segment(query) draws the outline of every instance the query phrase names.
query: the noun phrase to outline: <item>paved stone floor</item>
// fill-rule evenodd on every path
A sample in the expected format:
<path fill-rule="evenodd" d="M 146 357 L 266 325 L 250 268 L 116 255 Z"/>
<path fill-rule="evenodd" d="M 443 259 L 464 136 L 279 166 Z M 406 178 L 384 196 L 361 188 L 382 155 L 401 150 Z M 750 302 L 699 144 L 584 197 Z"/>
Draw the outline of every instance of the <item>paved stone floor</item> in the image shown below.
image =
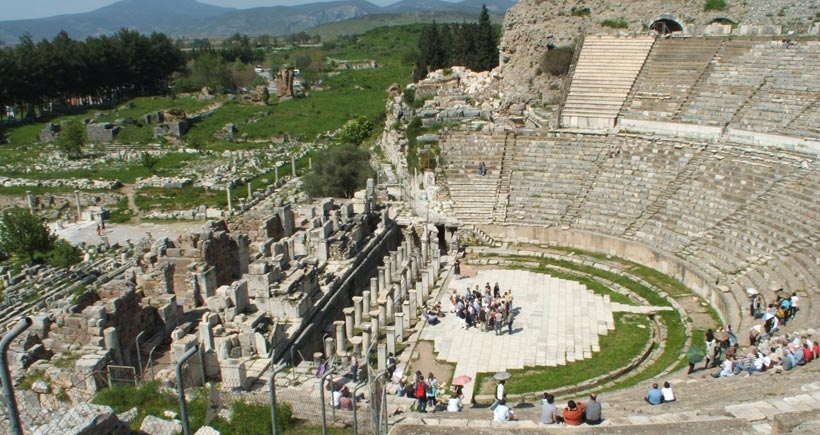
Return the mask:
<path fill-rule="evenodd" d="M 480 372 L 493 372 L 537 366 L 555 366 L 591 357 L 599 348 L 599 337 L 614 328 L 613 312 L 623 311 L 645 313 L 663 308 L 647 306 L 630 306 L 610 302 L 609 296 L 596 295 L 582 284 L 528 271 L 496 269 L 479 271 L 476 276 L 450 280 L 448 293 L 441 295 L 442 306 L 448 313 L 438 325 L 426 325 L 419 339 L 434 341 L 437 358 L 456 364 L 454 376 L 467 375 L 473 378 Z M 449 296 L 454 290 L 461 294 L 478 284 L 482 291 L 488 281 L 492 287 L 497 281 L 503 293 L 511 288 L 513 296 L 513 311 L 516 315 L 511 336 L 506 330 L 498 337 L 494 331 L 483 331 L 479 328 L 462 329 L 457 318 L 450 310 Z M 465 386 L 465 397 L 472 397 L 474 382 Z"/>
<path fill-rule="evenodd" d="M 110 244 L 116 244 L 125 245 L 127 240 L 136 242 L 150 234 L 153 239 L 168 237 L 174 240 L 181 234 L 189 234 L 192 230 L 203 227 L 206 223 L 202 221 L 178 222 L 151 222 L 145 221 L 135 224 L 122 224 L 106 223 L 106 229 L 101 231 L 100 235 L 96 234 L 97 221 L 82 221 L 77 224 L 67 223 L 59 227 L 54 224 L 50 225 L 53 232 L 72 243 L 77 244 L 84 242 L 90 245 L 97 245 L 104 242 L 103 237 L 107 238 Z"/>

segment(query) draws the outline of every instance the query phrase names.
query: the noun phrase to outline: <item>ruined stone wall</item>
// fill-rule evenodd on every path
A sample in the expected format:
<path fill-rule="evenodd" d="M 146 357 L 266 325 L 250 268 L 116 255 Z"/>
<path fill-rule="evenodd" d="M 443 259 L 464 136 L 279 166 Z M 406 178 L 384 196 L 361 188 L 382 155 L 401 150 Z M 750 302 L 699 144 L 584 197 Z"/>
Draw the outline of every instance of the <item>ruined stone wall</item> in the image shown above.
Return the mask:
<path fill-rule="evenodd" d="M 352 306 L 352 296 L 360 296 L 365 289 L 369 289 L 371 278 L 377 275 L 377 267 L 381 265 L 383 258 L 398 247 L 401 242 L 401 231 L 394 221 L 389 221 L 386 227 L 380 225 L 376 232 L 376 236 L 363 246 L 356 256 L 355 267 L 350 270 L 342 277 L 331 283 L 320 283 L 328 286 L 328 297 L 308 321 L 308 325 L 291 344 L 304 355 L 310 355 L 314 352 L 322 350 L 322 337 L 324 332 L 334 321 L 343 319 L 342 311 L 344 307 Z M 284 346 L 275 357 L 282 358 L 284 354 Z"/>

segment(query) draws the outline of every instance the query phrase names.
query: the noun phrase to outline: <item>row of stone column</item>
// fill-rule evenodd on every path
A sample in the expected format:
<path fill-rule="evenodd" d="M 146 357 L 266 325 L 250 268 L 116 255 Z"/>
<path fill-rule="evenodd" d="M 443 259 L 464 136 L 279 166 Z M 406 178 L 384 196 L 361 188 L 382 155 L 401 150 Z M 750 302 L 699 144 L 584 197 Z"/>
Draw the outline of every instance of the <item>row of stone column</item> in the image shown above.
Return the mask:
<path fill-rule="evenodd" d="M 343 309 L 344 320 L 335 321 L 335 341 L 334 345 L 326 346 L 326 353 L 335 348 L 337 357 L 346 361 L 350 352 L 364 359 L 372 345 L 376 341 L 377 368 L 381 371 L 386 369 L 387 353 L 396 353 L 396 346 L 403 343 L 404 335 L 418 319 L 418 311 L 427 299 L 439 273 L 440 253 L 429 246 L 429 237 L 423 236 L 421 248 L 415 248 L 409 237 L 394 251 L 385 256 L 383 260 L 384 266 L 379 266 L 377 276 L 370 279 L 370 287 L 359 296 L 352 297 L 353 306 Z M 384 343 L 378 342 L 383 333 L 385 337 Z"/>

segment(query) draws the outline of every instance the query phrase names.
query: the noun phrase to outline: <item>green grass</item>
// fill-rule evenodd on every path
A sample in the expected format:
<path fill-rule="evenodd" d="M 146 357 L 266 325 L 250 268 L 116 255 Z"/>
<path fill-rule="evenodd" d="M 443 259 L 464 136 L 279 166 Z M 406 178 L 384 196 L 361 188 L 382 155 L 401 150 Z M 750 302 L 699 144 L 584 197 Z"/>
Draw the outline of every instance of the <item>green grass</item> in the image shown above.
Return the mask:
<path fill-rule="evenodd" d="M 117 413 L 122 413 L 136 407 L 138 411 L 137 416 L 131 420 L 131 428 L 137 431 L 146 416 L 150 415 L 162 417 L 164 411 L 169 410 L 179 411 L 179 402 L 176 395 L 159 388 L 159 381 L 144 384 L 137 388 L 130 386 L 115 386 L 101 390 L 91 403 L 110 406 Z"/>
<path fill-rule="evenodd" d="M 120 119 L 132 119 L 141 123 L 145 114 L 171 109 L 180 109 L 188 113 L 198 112 L 213 102 L 187 97 L 172 98 L 168 97 L 155 96 L 153 97 L 142 97 L 133 99 L 118 106 L 112 110 L 104 111 L 96 111 L 102 115 L 94 119 L 95 122 L 113 122 Z"/>
<path fill-rule="evenodd" d="M 533 392 L 534 388 L 538 390 L 548 390 L 578 383 L 626 366 L 633 359 L 643 350 L 650 337 L 651 328 L 647 317 L 623 313 L 614 313 L 615 323 L 615 330 L 606 335 L 600 336 L 600 345 L 601 351 L 593 355 L 591 359 L 586 359 L 560 366 L 543 368 L 530 368 L 509 371 L 513 376 L 506 384 L 507 392 L 511 394 L 519 394 Z M 637 326 L 642 324 L 644 328 Z"/>
<path fill-rule="evenodd" d="M 224 190 L 207 190 L 189 185 L 183 188 L 179 189 L 147 188 L 139 190 L 135 196 L 135 202 L 140 210 L 155 210 L 166 211 L 192 209 L 201 205 L 211 205 L 220 208 L 226 208 L 227 204 L 227 197 Z M 231 198 L 238 200 L 237 195 Z M 239 206 L 237 201 L 235 207 Z"/>
<path fill-rule="evenodd" d="M 704 6 L 704 11 L 713 11 L 722 10 L 726 9 L 728 5 L 725 0 L 706 0 Z"/>
<path fill-rule="evenodd" d="M 602 21 L 601 24 L 602 26 L 617 29 L 627 29 L 629 26 L 629 22 L 622 18 L 617 19 L 607 19 Z"/>

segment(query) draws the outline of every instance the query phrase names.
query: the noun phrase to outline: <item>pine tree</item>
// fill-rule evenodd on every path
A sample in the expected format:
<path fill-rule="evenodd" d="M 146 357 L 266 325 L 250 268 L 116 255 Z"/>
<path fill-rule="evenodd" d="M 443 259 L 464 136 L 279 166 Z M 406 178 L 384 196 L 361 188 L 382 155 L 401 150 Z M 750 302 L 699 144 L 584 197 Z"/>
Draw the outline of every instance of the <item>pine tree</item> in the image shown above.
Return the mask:
<path fill-rule="evenodd" d="M 494 29 L 492 25 L 486 5 L 482 5 L 482 9 L 478 25 L 477 33 L 475 36 L 476 62 L 474 70 L 479 71 L 486 71 L 498 66 L 498 44 Z"/>

